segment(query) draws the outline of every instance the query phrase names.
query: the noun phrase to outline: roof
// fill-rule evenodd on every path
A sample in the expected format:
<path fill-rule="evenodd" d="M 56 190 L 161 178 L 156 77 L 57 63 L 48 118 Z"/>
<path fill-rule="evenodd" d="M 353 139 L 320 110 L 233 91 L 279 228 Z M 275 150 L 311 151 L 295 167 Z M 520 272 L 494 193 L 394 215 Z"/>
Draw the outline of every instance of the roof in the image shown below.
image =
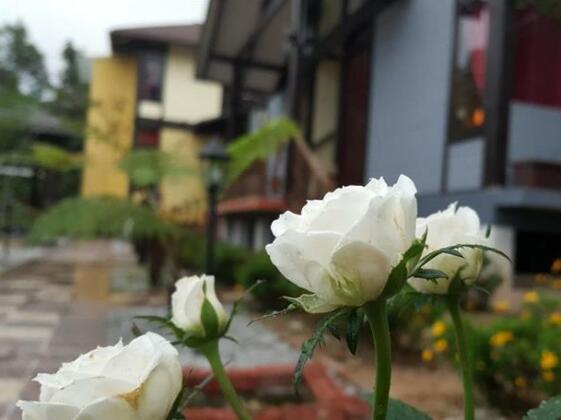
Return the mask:
<path fill-rule="evenodd" d="M 158 46 L 173 45 L 191 47 L 198 46 L 201 32 L 201 24 L 192 24 L 188 25 L 181 25 L 159 26 L 142 27 L 112 30 L 110 34 L 112 47 L 116 51 L 120 51 L 142 46 Z"/>
<path fill-rule="evenodd" d="M 291 6 L 291 2 L 284 0 L 227 0 L 210 0 L 206 21 L 202 29 L 197 72 L 198 77 L 219 82 L 226 86 L 234 83 L 234 65 L 240 65 L 243 71 L 242 88 L 265 93 L 272 92 L 277 88 L 285 68 Z"/>

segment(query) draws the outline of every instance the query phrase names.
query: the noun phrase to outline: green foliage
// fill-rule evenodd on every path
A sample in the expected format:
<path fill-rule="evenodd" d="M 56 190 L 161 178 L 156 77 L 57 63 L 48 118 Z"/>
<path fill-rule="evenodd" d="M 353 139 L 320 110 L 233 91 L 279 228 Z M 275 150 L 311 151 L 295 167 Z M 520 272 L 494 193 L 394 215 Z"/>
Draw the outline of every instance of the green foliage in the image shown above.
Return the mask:
<path fill-rule="evenodd" d="M 300 296 L 304 291 L 284 278 L 273 264 L 268 256 L 264 251 L 250 255 L 237 270 L 237 279 L 247 290 L 259 280 L 264 280 L 262 285 L 252 290 L 252 294 L 263 307 L 277 309 L 286 306 L 286 302 L 281 299 L 286 296 L 293 297 Z"/>
<path fill-rule="evenodd" d="M 157 213 L 149 208 L 136 205 L 127 200 L 106 197 L 104 198 L 71 198 L 63 200 L 52 207 L 39 218 L 34 225 L 29 235 L 29 239 L 33 242 L 53 241 L 60 237 L 67 237 L 83 239 L 120 237 L 128 236 L 134 240 L 145 239 L 155 239 L 164 240 L 176 234 L 174 226 L 161 219 Z"/>
<path fill-rule="evenodd" d="M 431 417 L 426 414 L 407 404 L 399 400 L 394 399 L 390 399 L 388 407 L 387 420 L 431 420 Z"/>
<path fill-rule="evenodd" d="M 556 395 L 561 387 L 561 314 L 558 310 L 559 302 L 553 299 L 546 299 L 542 297 L 535 301 L 526 303 L 518 316 L 502 317 L 486 325 L 467 323 L 467 335 L 474 361 L 475 370 L 474 375 L 475 382 L 491 404 L 507 412 L 520 412 L 533 406 L 544 397 Z M 456 347 L 451 326 L 447 325 L 443 333 L 430 337 L 436 354 L 456 363 Z M 448 345 L 435 345 L 440 340 Z M 444 351 L 435 351 L 438 347 Z"/>
<path fill-rule="evenodd" d="M 542 402 L 539 407 L 534 409 L 530 410 L 524 418 L 524 420 L 558 420 L 561 415 L 561 396 L 557 396 L 547 401 Z"/>
<path fill-rule="evenodd" d="M 125 172 L 133 185 L 141 188 L 159 185 L 164 178 L 184 175 L 195 172 L 185 165 L 177 161 L 176 157 L 169 153 L 160 150 L 140 149 L 132 149 L 122 159 L 119 164 L 120 169 Z"/>
<path fill-rule="evenodd" d="M 295 122 L 287 118 L 279 118 L 270 121 L 258 130 L 242 136 L 236 139 L 228 145 L 228 151 L 232 160 L 229 166 L 229 179 L 231 183 L 236 179 L 255 162 L 264 160 L 299 133 L 299 129 Z"/>
<path fill-rule="evenodd" d="M 236 283 L 236 274 L 241 266 L 246 262 L 251 254 L 249 250 L 237 246 L 222 242 L 215 245 L 215 258 L 214 262 L 215 272 L 215 277 L 220 284 L 232 285 Z"/>
<path fill-rule="evenodd" d="M 63 148 L 47 143 L 33 143 L 31 151 L 31 159 L 37 166 L 61 172 L 65 172 L 80 169 L 82 166 L 83 162 L 81 154 L 70 152 Z"/>
<path fill-rule="evenodd" d="M 324 338 L 325 334 L 333 330 L 334 320 L 349 312 L 345 307 L 340 309 L 336 310 L 329 313 L 320 321 L 311 337 L 303 343 L 300 355 L 295 368 L 293 376 L 293 384 L 296 391 L 300 384 L 304 368 L 307 362 L 311 359 L 316 348 L 324 343 L 325 339 Z"/>

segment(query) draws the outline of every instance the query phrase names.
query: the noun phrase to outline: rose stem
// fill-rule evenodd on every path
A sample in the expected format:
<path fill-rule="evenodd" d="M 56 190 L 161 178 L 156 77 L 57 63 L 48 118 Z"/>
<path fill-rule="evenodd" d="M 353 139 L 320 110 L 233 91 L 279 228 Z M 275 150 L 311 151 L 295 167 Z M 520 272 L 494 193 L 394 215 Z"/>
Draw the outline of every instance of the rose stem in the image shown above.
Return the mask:
<path fill-rule="evenodd" d="M 382 300 L 370 302 L 365 305 L 364 309 L 368 319 L 373 336 L 376 356 L 376 382 L 374 390 L 374 403 L 372 419 L 377 420 L 382 420 L 386 418 L 388 409 L 390 385 L 391 381 L 391 347 L 390 334 L 386 309 L 386 302 L 383 298 Z"/>
<path fill-rule="evenodd" d="M 225 398 L 232 409 L 240 420 L 250 420 L 251 418 L 244 409 L 243 405 L 236 392 L 225 370 L 219 354 L 218 340 L 213 340 L 200 347 L 201 352 L 205 355 L 213 371 L 215 379 L 218 383 Z"/>
<path fill-rule="evenodd" d="M 452 319 L 455 330 L 461 368 L 461 373 L 463 381 L 464 395 L 464 420 L 473 420 L 474 418 L 473 380 L 473 364 L 470 350 L 467 344 L 466 333 L 463 322 L 458 297 L 450 295 L 447 300 L 448 306 Z"/>

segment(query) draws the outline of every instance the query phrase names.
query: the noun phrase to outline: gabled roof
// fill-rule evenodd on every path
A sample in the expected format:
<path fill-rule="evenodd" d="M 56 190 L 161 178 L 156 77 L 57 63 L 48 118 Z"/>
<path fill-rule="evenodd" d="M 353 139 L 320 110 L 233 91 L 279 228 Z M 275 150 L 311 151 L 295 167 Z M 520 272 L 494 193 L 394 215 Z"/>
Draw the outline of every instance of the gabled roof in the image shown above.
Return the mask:
<path fill-rule="evenodd" d="M 160 47 L 168 45 L 173 45 L 190 47 L 194 47 L 198 46 L 201 32 L 201 24 L 191 24 L 189 25 L 180 25 L 160 26 L 140 27 L 114 30 L 110 33 L 112 49 L 117 52 L 125 51 L 139 47 L 151 46 L 156 47 Z"/>

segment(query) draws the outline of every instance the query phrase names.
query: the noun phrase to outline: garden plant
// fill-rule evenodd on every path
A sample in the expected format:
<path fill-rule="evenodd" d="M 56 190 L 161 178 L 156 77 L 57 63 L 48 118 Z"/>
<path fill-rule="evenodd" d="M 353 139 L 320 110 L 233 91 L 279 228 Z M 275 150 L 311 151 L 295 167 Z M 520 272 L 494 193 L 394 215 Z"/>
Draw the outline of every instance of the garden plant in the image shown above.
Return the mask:
<path fill-rule="evenodd" d="M 445 304 L 452 321 L 450 327 L 441 322 L 433 327 L 439 341 L 446 330 L 454 334 L 434 346 L 443 352 L 449 347 L 457 352 L 464 392 L 464 418 L 474 420 L 474 350 L 472 344 L 478 340 L 471 327 L 465 323 L 460 303 L 469 289 L 476 287 L 485 253 L 494 253 L 507 258 L 502 252 L 489 246 L 489 230 L 482 229 L 478 216 L 472 209 L 454 204 L 426 218 L 417 218 L 416 188 L 412 180 L 403 175 L 391 187 L 382 179 L 373 179 L 365 186 L 349 186 L 336 189 L 320 200 L 308 201 L 299 215 L 288 211 L 281 215 L 271 226 L 275 240 L 265 248 L 271 261 L 286 278 L 306 292 L 297 297 L 287 297 L 290 306 L 271 315 L 299 309 L 312 314 L 324 314 L 316 331 L 304 344 L 294 372 L 294 384 L 297 388 L 305 365 L 328 331 L 334 333 L 344 319 L 346 341 L 351 352 L 355 353 L 360 329 L 365 318 L 371 329 L 376 355 L 376 374 L 372 407 L 372 419 L 428 419 L 425 414 L 389 397 L 392 367 L 391 339 L 388 318 L 388 307 L 413 306 L 421 309 L 439 303 Z M 120 343 L 113 347 L 100 348 L 65 365 L 54 375 L 40 374 L 36 379 L 42 386 L 39 402 L 18 402 L 25 420 L 148 419 L 158 420 L 181 418 L 186 398 L 178 382 L 181 372 L 176 351 L 160 336 L 148 333 L 140 336 L 124 347 Z M 215 293 L 213 276 L 202 275 L 182 278 L 176 284 L 176 290 L 172 297 L 172 313 L 170 318 L 146 317 L 166 328 L 174 345 L 195 348 L 206 356 L 225 398 L 239 419 L 250 419 L 248 411 L 229 380 L 219 353 L 219 341 L 227 336 L 237 305 L 228 316 Z M 541 377 L 536 383 L 551 395 L 556 393 L 547 384 L 555 381 L 559 372 L 557 335 L 544 330 L 543 347 L 535 351 Z M 515 325 L 501 325 L 502 330 L 491 330 L 490 346 L 505 348 L 521 331 L 536 329 L 533 324 L 519 328 Z M 527 419 L 555 419 L 561 412 L 561 400 L 555 397 L 528 413 Z M 492 368 L 495 375 L 509 375 L 513 367 L 502 361 L 505 356 L 499 352 Z M 525 372 L 525 376 L 510 378 L 515 384 L 533 384 Z M 531 314 L 537 307 L 530 306 L 528 322 L 542 315 Z M 559 315 L 550 312 L 550 323 L 558 322 Z"/>

